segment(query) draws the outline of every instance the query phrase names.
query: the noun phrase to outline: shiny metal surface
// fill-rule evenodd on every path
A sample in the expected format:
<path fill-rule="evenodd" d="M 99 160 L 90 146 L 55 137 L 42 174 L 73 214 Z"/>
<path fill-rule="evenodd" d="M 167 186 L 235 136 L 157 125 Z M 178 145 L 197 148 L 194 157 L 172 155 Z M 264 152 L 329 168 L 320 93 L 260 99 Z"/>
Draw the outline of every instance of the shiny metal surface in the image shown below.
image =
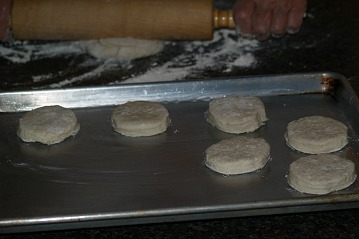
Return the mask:
<path fill-rule="evenodd" d="M 201 81 L 187 81 L 162 83 L 140 84 L 113 86 L 105 86 L 86 88 L 44 90 L 36 91 L 36 90 L 17 92 L 5 92 L 0 94 L 0 112 L 14 112 L 27 111 L 45 105 L 61 104 L 63 107 L 74 108 L 94 107 L 115 105 L 134 100 L 142 100 L 168 102 L 202 100 L 207 100 L 211 98 L 231 94 L 253 95 L 262 96 L 290 94 L 298 94 L 304 92 L 308 93 L 313 92 L 323 92 L 327 91 L 326 87 L 322 83 L 321 78 L 332 73 L 321 73 L 319 74 L 298 74 L 279 76 L 260 76 Z"/>
<path fill-rule="evenodd" d="M 119 86 L 41 91 L 0 93 L 0 123 L 1 131 L 0 154 L 0 232 L 10 232 L 102 226 L 240 216 L 359 207 L 359 182 L 355 183 L 347 189 L 324 196 L 315 196 L 299 193 L 289 187 L 286 181 L 286 175 L 290 163 L 306 154 L 291 150 L 286 144 L 283 136 L 290 121 L 309 115 L 322 115 L 341 120 L 349 126 L 350 144 L 337 154 L 355 161 L 359 173 L 359 152 L 358 123 L 359 115 L 358 100 L 344 77 L 333 73 L 247 77 L 232 79 Z M 263 99 L 269 119 L 265 125 L 247 136 L 265 138 L 271 146 L 271 160 L 262 170 L 247 174 L 227 177 L 213 172 L 204 166 L 204 151 L 208 146 L 233 135 L 219 131 L 206 122 L 204 115 L 207 109 L 208 99 L 229 94 L 256 95 Z M 16 135 L 18 121 L 26 110 L 47 104 L 58 104 L 73 108 L 81 125 L 80 133 L 58 145 L 48 146 L 35 143 L 24 143 Z M 168 108 L 172 122 L 166 133 L 151 137 L 131 138 L 115 133 L 110 124 L 111 113 L 116 105 L 129 100 L 144 100 L 161 101 Z"/>

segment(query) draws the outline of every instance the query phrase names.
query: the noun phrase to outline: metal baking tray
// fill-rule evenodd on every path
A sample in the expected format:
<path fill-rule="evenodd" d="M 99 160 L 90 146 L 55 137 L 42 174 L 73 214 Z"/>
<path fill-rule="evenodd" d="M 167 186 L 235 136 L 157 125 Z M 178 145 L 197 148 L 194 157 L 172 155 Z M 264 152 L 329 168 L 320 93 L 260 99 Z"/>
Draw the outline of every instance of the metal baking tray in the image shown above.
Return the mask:
<path fill-rule="evenodd" d="M 349 126 L 350 143 L 336 154 L 354 161 L 359 173 L 359 106 L 357 97 L 344 77 L 334 72 L 319 73 L 241 77 L 235 78 L 95 87 L 0 93 L 0 126 L 1 130 L 0 155 L 0 232 L 4 233 L 108 226 L 258 215 L 353 208 L 359 207 L 359 185 L 357 181 L 349 188 L 326 195 L 318 196 L 300 193 L 290 188 L 287 183 L 286 176 L 290 162 L 307 155 L 288 148 L 283 136 L 290 121 L 309 115 L 321 115 L 338 119 Z M 257 131 L 246 134 L 251 137 L 264 137 L 271 146 L 271 160 L 261 171 L 235 176 L 223 176 L 208 169 L 204 164 L 204 150 L 218 141 L 235 136 L 220 131 L 207 123 L 205 116 L 210 98 L 234 95 L 254 95 L 260 97 L 265 104 L 269 121 Z M 59 144 L 48 146 L 37 143 L 24 143 L 16 135 L 19 120 L 26 111 L 42 106 L 55 104 L 74 109 L 81 126 L 79 134 Z M 111 111 L 119 104 L 135 100 L 160 101 L 168 108 L 172 122 L 167 131 L 157 136 L 137 138 L 126 137 L 114 132 L 110 123 Z"/>

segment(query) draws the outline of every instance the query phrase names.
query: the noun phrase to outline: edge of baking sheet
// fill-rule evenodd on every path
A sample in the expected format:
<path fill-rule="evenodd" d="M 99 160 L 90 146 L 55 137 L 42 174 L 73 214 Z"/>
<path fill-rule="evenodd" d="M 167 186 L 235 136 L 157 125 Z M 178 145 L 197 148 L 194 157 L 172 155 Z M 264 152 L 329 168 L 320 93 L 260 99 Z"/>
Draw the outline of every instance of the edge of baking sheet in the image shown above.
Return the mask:
<path fill-rule="evenodd" d="M 193 99 L 193 91 L 200 92 L 196 100 L 208 100 L 212 98 L 230 94 L 243 95 L 267 96 L 274 95 L 282 95 L 312 93 L 324 93 L 332 90 L 332 83 L 333 79 L 345 79 L 342 75 L 335 73 L 325 72 L 323 73 L 313 73 L 297 74 L 253 76 L 201 80 L 151 83 L 129 84 L 94 87 L 36 90 L 6 92 L 0 93 L 0 112 L 15 112 L 28 111 L 42 106 L 57 104 L 69 108 L 80 108 L 106 106 L 122 104 L 129 101 L 138 100 L 170 102 L 181 102 Z M 267 84 L 269 80 L 272 84 Z"/>
<path fill-rule="evenodd" d="M 333 210 L 354 208 L 358 208 L 359 194 L 350 194 L 344 195 L 329 194 L 327 195 L 314 196 L 302 198 L 286 200 L 250 202 L 243 204 L 224 205 L 218 208 L 218 205 L 201 207 L 185 208 L 168 208 L 155 210 L 123 212 L 119 213 L 110 213 L 82 215 L 76 215 L 41 218 L 15 219 L 7 221 L 3 219 L 0 223 L 0 233 L 11 233 L 28 232 L 69 229 L 86 228 L 103 227 L 125 225 L 143 224 L 186 221 L 227 218 L 250 216 L 265 215 L 283 214 L 303 212 L 310 212 L 328 210 Z"/>

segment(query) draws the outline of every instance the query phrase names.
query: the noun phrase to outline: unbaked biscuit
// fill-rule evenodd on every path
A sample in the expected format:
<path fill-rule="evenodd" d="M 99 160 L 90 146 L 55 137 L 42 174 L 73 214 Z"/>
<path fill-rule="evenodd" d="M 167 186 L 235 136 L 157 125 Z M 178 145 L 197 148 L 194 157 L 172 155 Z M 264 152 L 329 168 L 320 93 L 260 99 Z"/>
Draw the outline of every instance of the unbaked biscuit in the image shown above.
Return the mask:
<path fill-rule="evenodd" d="M 312 194 L 327 194 L 331 192 L 340 190 L 349 187 L 355 180 L 357 176 L 355 170 L 355 164 L 350 160 L 336 156 L 332 154 L 320 154 L 318 155 L 312 155 L 301 158 L 291 163 L 287 177 L 289 185 L 300 192 Z"/>
<path fill-rule="evenodd" d="M 264 139 L 260 138 L 253 138 L 242 136 L 237 136 L 230 139 L 226 139 L 219 142 L 211 146 L 205 151 L 206 157 L 205 161 L 205 165 L 214 171 L 223 174 L 227 175 L 231 175 L 247 173 L 255 171 L 264 167 L 268 161 L 270 156 L 270 146 Z"/>
<path fill-rule="evenodd" d="M 133 137 L 148 136 L 159 134 L 167 130 L 170 120 L 169 114 L 166 108 L 162 104 L 154 102 L 138 101 L 134 101 L 132 102 L 128 102 L 115 108 L 112 114 L 111 120 L 113 128 L 115 131 L 124 135 Z"/>
<path fill-rule="evenodd" d="M 24 117 L 20 119 L 19 126 L 17 134 L 23 141 L 28 142 L 38 142 L 49 145 L 59 143 L 67 138 L 76 134 L 80 130 L 80 125 L 77 120 L 76 116 L 72 110 L 56 105 L 52 106 L 46 106 L 38 108 L 26 113 Z"/>
<path fill-rule="evenodd" d="M 264 103 L 258 98 L 250 96 L 226 96 L 228 97 L 218 98 L 211 100 L 209 104 L 208 115 L 207 121 L 220 130 L 225 132 L 230 133 L 238 134 L 248 132 L 252 132 L 259 128 L 267 120 Z"/>
<path fill-rule="evenodd" d="M 287 127 L 287 131 L 285 135 L 286 140 L 288 145 L 297 150 L 306 153 L 315 154 L 335 152 L 343 148 L 348 142 L 347 126 L 340 122 L 331 118 L 320 116 L 309 116 L 290 122 Z"/>

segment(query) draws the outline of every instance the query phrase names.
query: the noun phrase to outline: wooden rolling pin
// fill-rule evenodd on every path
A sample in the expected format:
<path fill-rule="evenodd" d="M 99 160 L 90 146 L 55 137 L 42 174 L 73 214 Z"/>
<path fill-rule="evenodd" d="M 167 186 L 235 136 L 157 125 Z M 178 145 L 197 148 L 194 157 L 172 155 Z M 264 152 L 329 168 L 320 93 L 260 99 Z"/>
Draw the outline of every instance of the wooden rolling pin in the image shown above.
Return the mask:
<path fill-rule="evenodd" d="M 8 40 L 11 32 L 13 39 L 30 40 L 95 39 L 101 38 L 128 37 L 147 39 L 182 40 L 211 39 L 215 28 L 234 28 L 234 24 L 231 10 L 225 11 L 214 9 L 212 0 L 11 0 L 0 0 L 0 38 L 4 41 Z"/>

